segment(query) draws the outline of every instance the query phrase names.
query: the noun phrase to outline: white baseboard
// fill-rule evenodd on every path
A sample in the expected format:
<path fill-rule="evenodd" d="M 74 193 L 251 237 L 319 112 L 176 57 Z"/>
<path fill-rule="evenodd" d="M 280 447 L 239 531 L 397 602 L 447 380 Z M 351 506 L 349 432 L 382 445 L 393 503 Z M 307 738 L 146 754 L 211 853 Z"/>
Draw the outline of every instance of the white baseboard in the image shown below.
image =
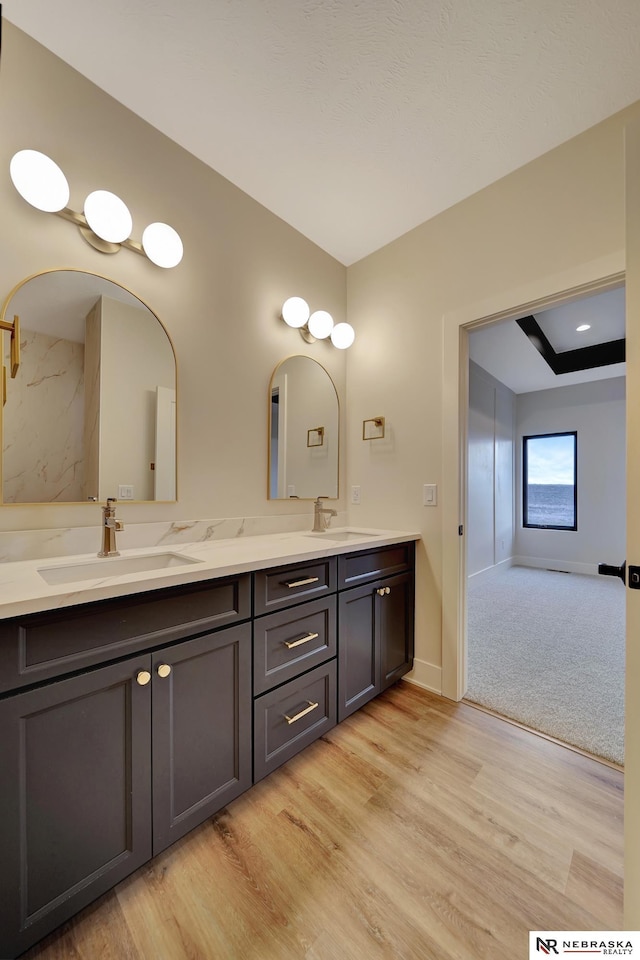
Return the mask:
<path fill-rule="evenodd" d="M 469 576 L 468 581 L 469 584 L 473 583 L 474 586 L 478 585 L 491 578 L 497 574 L 511 567 L 514 563 L 514 558 L 510 557 L 496 564 L 483 569 Z"/>
<path fill-rule="evenodd" d="M 513 557 L 513 565 L 543 569 L 556 570 L 564 572 L 575 573 L 590 575 L 597 575 L 598 571 L 598 564 L 554 559 L 531 557 Z"/>
<path fill-rule="evenodd" d="M 436 694 L 441 695 L 442 691 L 442 682 L 441 680 L 442 668 L 431 663 L 414 658 L 413 670 L 404 676 L 404 680 Z"/>

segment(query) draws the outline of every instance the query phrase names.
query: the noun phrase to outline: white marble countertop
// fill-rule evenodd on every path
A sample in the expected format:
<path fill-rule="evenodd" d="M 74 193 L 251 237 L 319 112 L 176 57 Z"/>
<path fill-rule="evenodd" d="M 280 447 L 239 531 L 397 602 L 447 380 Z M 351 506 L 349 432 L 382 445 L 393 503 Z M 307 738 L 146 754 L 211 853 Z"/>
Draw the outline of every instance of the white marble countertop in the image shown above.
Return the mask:
<path fill-rule="evenodd" d="M 421 539 L 419 533 L 351 527 L 332 529 L 320 534 L 302 531 L 250 536 L 123 550 L 118 558 L 97 558 L 95 553 L 0 563 L 0 619 L 137 593 L 304 561 L 313 558 L 355 552 L 370 548 Z M 176 565 L 160 569 L 112 574 L 122 559 L 138 558 L 142 566 L 147 558 L 162 557 L 168 554 L 177 556 Z M 65 582 L 49 583 L 56 575 L 62 575 Z M 77 565 L 78 579 L 73 570 Z M 99 573 L 93 568 L 100 565 Z"/>

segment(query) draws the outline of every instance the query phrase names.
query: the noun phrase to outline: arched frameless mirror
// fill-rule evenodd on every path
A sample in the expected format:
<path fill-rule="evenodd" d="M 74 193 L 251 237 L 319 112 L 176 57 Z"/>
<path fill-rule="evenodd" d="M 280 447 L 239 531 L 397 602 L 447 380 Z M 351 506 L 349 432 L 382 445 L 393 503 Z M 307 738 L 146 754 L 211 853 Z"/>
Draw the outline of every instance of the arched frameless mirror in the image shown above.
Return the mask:
<path fill-rule="evenodd" d="M 292 356 L 281 362 L 274 371 L 269 388 L 269 499 L 314 499 L 319 496 L 338 498 L 339 454 L 339 403 L 335 385 L 324 367 L 313 359 L 303 356 Z"/>
<path fill-rule="evenodd" d="M 93 274 L 71 269 L 48 271 L 25 280 L 14 289 L 5 302 L 0 319 L 20 317 L 20 365 L 15 379 L 6 378 L 6 396 L 3 410 L 2 499 L 4 503 L 42 503 L 104 500 L 108 497 L 141 501 L 176 500 L 176 366 L 173 348 L 164 327 L 144 302 L 118 284 Z M 3 362 L 8 365 L 10 345 L 8 337 L 4 337 Z"/>

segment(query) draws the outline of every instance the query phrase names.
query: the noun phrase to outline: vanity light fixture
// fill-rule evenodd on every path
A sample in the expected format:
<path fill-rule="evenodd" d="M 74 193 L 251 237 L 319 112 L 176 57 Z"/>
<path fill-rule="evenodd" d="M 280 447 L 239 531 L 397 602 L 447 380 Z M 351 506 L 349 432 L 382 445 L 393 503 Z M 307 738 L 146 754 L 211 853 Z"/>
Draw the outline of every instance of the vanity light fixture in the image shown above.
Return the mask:
<path fill-rule="evenodd" d="M 308 303 L 301 297 L 294 296 L 287 299 L 282 306 L 281 315 L 285 323 L 291 327 L 299 329 L 301 335 L 307 343 L 312 343 L 318 340 L 330 338 L 334 346 L 339 349 L 346 349 L 354 342 L 355 332 L 350 324 L 346 323 L 335 324 L 332 316 L 327 311 L 318 310 L 311 313 Z"/>
<path fill-rule="evenodd" d="M 145 257 L 158 266 L 165 268 L 175 267 L 181 261 L 183 254 L 183 245 L 178 233 L 167 224 L 157 222 L 149 225 L 143 232 L 141 244 L 131 238 L 133 223 L 131 215 L 126 205 L 117 195 L 105 190 L 97 190 L 90 193 L 85 200 L 82 214 L 73 210 L 68 205 L 70 193 L 68 183 L 63 172 L 53 160 L 38 151 L 26 149 L 16 153 L 10 163 L 10 176 L 17 191 L 29 204 L 45 212 L 53 213 L 77 225 L 83 238 L 98 251 L 104 253 L 117 253 L 123 246 Z"/>
<path fill-rule="evenodd" d="M 355 332 L 352 326 L 345 322 L 343 322 L 336 325 L 331 332 L 331 340 L 334 346 L 339 349 L 346 349 L 351 346 L 355 338 Z"/>

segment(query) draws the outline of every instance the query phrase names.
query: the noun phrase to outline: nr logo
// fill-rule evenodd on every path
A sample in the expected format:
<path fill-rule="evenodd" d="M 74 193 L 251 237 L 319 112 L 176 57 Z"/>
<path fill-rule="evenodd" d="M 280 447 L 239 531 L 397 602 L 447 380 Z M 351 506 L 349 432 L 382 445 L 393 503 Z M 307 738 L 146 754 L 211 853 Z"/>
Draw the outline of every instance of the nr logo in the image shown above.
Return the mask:
<path fill-rule="evenodd" d="M 557 939 L 547 939 L 547 940 L 537 937 L 536 940 L 536 950 L 548 955 L 552 953 L 558 955 L 557 943 Z"/>

